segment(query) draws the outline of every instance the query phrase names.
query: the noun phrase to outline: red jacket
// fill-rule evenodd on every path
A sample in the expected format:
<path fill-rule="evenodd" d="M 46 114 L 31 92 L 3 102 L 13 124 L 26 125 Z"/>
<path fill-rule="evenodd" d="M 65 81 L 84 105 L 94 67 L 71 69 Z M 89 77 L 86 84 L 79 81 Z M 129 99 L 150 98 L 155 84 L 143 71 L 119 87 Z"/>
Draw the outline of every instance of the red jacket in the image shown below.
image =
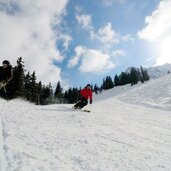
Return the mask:
<path fill-rule="evenodd" d="M 80 91 L 81 96 L 85 97 L 88 101 L 89 97 L 91 102 L 92 100 L 92 91 L 89 89 L 85 87 L 85 88 Z"/>

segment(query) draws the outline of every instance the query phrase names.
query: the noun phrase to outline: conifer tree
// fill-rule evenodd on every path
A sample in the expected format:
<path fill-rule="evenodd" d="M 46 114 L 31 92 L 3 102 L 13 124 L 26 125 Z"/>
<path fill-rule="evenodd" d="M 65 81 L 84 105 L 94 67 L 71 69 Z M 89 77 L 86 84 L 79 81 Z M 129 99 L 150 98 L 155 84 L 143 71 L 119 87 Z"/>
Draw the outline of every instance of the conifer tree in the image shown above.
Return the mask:
<path fill-rule="evenodd" d="M 110 76 L 107 76 L 106 79 L 103 79 L 103 88 L 104 90 L 113 88 L 114 86 L 114 84 Z"/>
<path fill-rule="evenodd" d="M 107 87 L 106 79 L 103 79 L 102 87 L 104 90 L 108 88 Z"/>
<path fill-rule="evenodd" d="M 43 104 L 42 93 L 43 89 L 42 91 L 42 85 L 41 80 L 38 84 L 38 94 L 37 105 Z"/>
<path fill-rule="evenodd" d="M 53 91 L 52 84 L 50 82 L 48 86 L 49 90 L 49 94 L 48 99 L 49 103 L 52 103 L 53 95 Z"/>
<path fill-rule="evenodd" d="M 45 105 L 46 105 L 52 102 L 52 94 L 53 96 L 52 92 L 53 94 L 51 84 L 49 83 L 50 84 L 45 86 L 44 84 L 42 87 L 42 104 Z"/>
<path fill-rule="evenodd" d="M 108 75 L 107 80 L 108 89 L 110 89 L 114 87 L 114 84 L 111 77 L 109 76 Z"/>
<path fill-rule="evenodd" d="M 138 73 L 136 69 L 137 68 L 132 67 L 130 73 L 131 86 L 134 85 L 138 83 Z"/>
<path fill-rule="evenodd" d="M 73 100 L 72 95 L 73 95 L 71 87 L 68 89 L 67 96 L 68 103 L 73 103 Z"/>
<path fill-rule="evenodd" d="M 32 100 L 31 99 L 31 84 L 30 86 L 31 79 L 30 72 L 28 72 L 25 77 L 25 96 L 28 101 Z"/>
<path fill-rule="evenodd" d="M 114 84 L 115 86 L 119 86 L 120 84 L 119 78 L 117 74 L 116 74 L 114 78 Z"/>
<path fill-rule="evenodd" d="M 54 95 L 56 98 L 62 98 L 63 96 L 63 92 L 62 94 L 63 90 L 63 87 L 62 89 L 61 84 L 59 80 L 57 83 L 57 84 Z"/>
<path fill-rule="evenodd" d="M 64 95 L 64 103 L 69 103 L 68 96 L 68 92 L 69 91 L 65 90 Z"/>
<path fill-rule="evenodd" d="M 125 85 L 129 83 L 129 77 L 127 73 L 123 72 L 122 72 L 119 77 L 120 86 L 121 85 Z"/>
<path fill-rule="evenodd" d="M 76 103 L 79 99 L 79 92 L 78 88 L 71 88 L 71 87 L 67 90 L 69 91 L 65 91 L 64 96 L 65 101 L 68 103 L 73 104 L 71 103 Z"/>
<path fill-rule="evenodd" d="M 14 82 L 14 96 L 17 97 L 24 97 L 25 93 L 25 88 L 24 83 L 25 79 L 24 70 L 24 62 L 22 61 L 22 57 L 19 57 L 17 61 L 17 67 L 16 65 L 13 78 Z"/>
<path fill-rule="evenodd" d="M 50 82 L 48 86 L 50 91 L 49 97 L 52 98 L 53 96 L 53 91 L 52 84 Z"/>
<path fill-rule="evenodd" d="M 79 92 L 77 88 L 73 88 L 72 91 L 72 103 L 74 103 L 78 101 L 79 99 Z"/>
<path fill-rule="evenodd" d="M 142 84 L 144 81 L 148 81 L 149 80 L 149 76 L 147 71 L 144 67 L 144 70 L 142 66 L 140 66 L 140 68 L 141 80 Z"/>
<path fill-rule="evenodd" d="M 31 102 L 33 102 L 37 103 L 38 97 L 38 84 L 36 82 L 36 76 L 35 71 L 34 71 L 31 76 L 30 79 L 30 83 L 31 97 Z"/>
<path fill-rule="evenodd" d="M 146 81 L 150 80 L 150 78 L 146 69 L 144 71 L 144 81 Z"/>

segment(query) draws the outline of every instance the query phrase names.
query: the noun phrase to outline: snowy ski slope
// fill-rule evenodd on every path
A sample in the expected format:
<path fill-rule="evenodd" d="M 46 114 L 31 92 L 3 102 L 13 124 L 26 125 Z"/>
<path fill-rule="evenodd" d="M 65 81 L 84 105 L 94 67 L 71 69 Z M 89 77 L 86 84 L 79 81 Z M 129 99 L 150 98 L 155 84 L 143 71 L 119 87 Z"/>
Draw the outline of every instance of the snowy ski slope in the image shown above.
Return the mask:
<path fill-rule="evenodd" d="M 128 85 L 119 87 L 103 92 L 99 95 L 94 95 L 93 105 L 91 106 L 92 112 L 88 113 L 71 109 L 72 105 L 57 105 L 37 106 L 21 100 L 14 100 L 7 102 L 0 98 L 0 170 L 3 171 L 170 171 L 171 169 L 171 74 L 155 80 L 133 86 Z"/>

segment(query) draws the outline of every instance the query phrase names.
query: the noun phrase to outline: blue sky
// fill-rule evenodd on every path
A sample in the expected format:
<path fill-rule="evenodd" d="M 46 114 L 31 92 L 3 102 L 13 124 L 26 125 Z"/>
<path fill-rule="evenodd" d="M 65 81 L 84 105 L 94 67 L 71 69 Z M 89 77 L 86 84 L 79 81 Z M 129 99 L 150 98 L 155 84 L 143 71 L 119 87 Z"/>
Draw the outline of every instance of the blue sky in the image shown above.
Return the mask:
<path fill-rule="evenodd" d="M 138 67 L 141 65 L 146 66 L 161 65 L 167 62 L 170 63 L 171 61 L 169 46 L 171 42 L 171 11 L 170 13 L 171 0 L 164 0 L 162 1 L 156 0 L 88 0 L 84 1 L 80 0 L 37 0 L 36 2 L 32 0 L 27 0 L 23 2 L 19 0 L 0 0 L 0 35 L 1 39 L 0 56 L 1 62 L 4 58 L 10 60 L 14 66 L 18 57 L 22 56 L 27 70 L 36 71 L 37 78 L 46 84 L 50 82 L 54 85 L 59 80 L 65 88 L 72 86 L 79 87 L 89 83 L 100 85 L 104 77 L 108 75 L 114 78 L 114 75 L 126 70 L 130 66 Z"/>

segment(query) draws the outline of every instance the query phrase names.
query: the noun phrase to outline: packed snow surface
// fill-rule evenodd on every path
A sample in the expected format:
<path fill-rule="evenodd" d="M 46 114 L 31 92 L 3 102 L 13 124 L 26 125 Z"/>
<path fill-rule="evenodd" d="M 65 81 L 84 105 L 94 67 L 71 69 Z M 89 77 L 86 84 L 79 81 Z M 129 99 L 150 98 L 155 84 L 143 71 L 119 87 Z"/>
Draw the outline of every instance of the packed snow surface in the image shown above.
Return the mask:
<path fill-rule="evenodd" d="M 0 99 L 0 170 L 3 171 L 170 171 L 171 169 L 171 73 L 156 80 L 149 81 L 143 84 L 138 84 L 134 86 L 127 85 L 113 88 L 98 95 L 94 95 L 93 102 L 90 113 L 72 109 L 72 105 L 65 104 L 41 106 L 37 106 L 19 99 L 15 100 L 7 101 Z M 90 105 L 85 108 L 89 109 Z"/>

